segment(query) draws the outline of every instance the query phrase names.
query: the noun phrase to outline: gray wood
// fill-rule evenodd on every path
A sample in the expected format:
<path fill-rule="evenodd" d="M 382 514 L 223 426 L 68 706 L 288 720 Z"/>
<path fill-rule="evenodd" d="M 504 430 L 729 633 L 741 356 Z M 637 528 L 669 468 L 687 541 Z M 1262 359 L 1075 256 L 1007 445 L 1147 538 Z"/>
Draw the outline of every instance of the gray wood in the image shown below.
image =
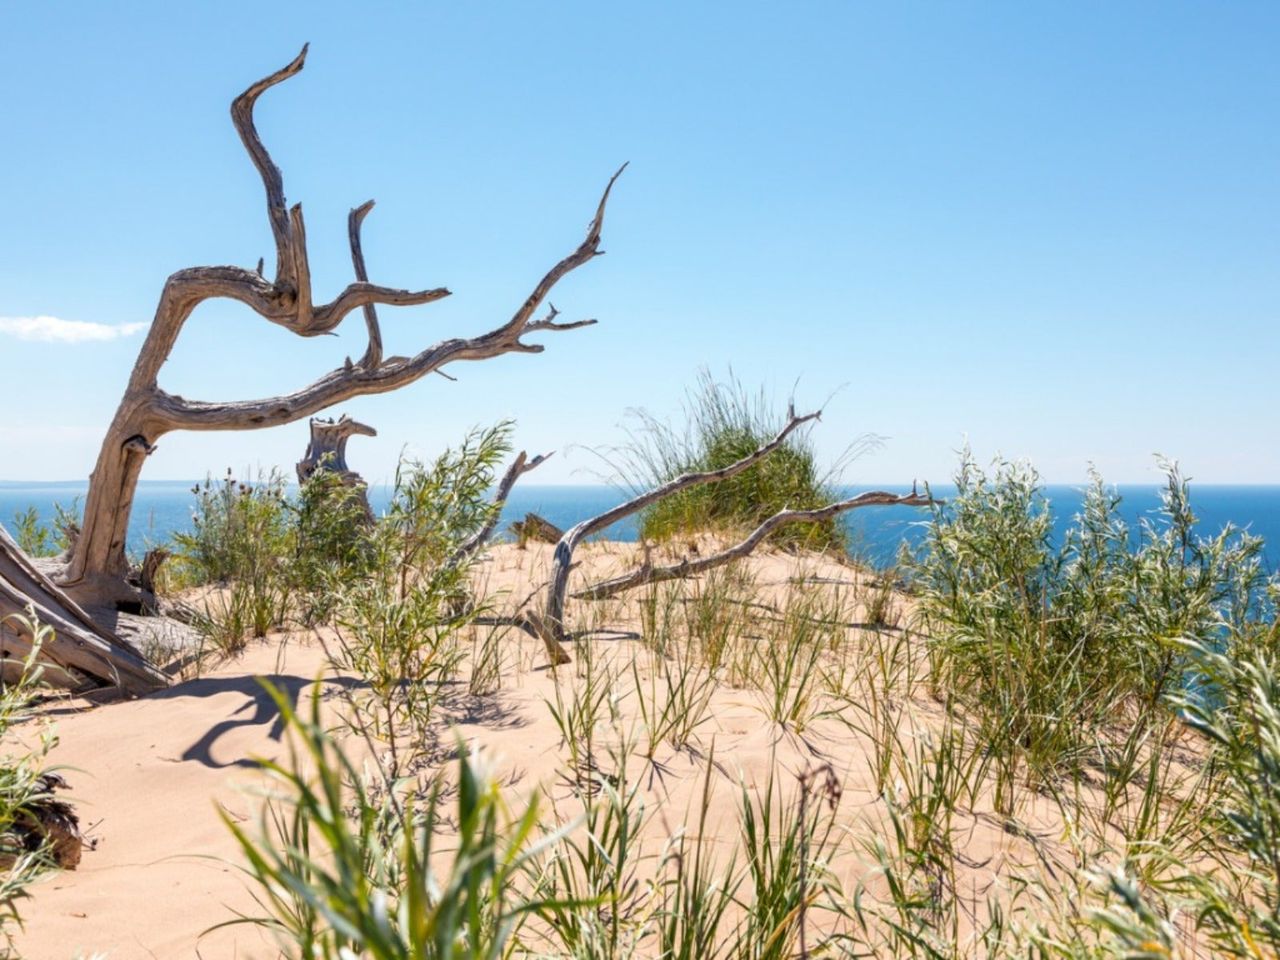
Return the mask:
<path fill-rule="evenodd" d="M 566 275 L 603 253 L 599 248 L 607 201 L 623 166 L 609 179 L 583 241 L 546 273 L 508 321 L 479 336 L 446 338 L 411 357 L 383 358 L 375 305 L 406 306 L 430 303 L 450 295 L 445 287 L 409 291 L 369 283 L 360 242 L 360 226 L 372 203 L 354 209 L 347 224 L 357 278 L 328 303 L 314 304 L 302 206 L 286 206 L 282 175 L 261 140 L 254 122 L 254 105 L 264 92 L 303 70 L 306 46 L 290 64 L 250 86 L 232 102 L 232 121 L 263 183 L 276 256 L 274 280 L 266 280 L 261 262 L 257 271 L 233 266 L 194 267 L 177 271 L 166 280 L 153 320 L 116 413 L 102 444 L 86 497 L 82 532 L 58 580 L 77 599 L 100 601 L 127 597 L 125 538 L 136 487 L 145 460 L 165 434 L 177 430 L 256 430 L 294 422 L 351 398 L 397 390 L 450 363 L 483 360 L 511 353 L 539 354 L 545 346 L 525 340 L 528 334 L 568 331 L 592 324 L 596 321 L 557 322 L 554 306 L 542 320 L 534 317 L 552 289 Z M 161 389 L 158 377 L 189 317 L 202 302 L 218 298 L 239 301 L 266 320 L 305 338 L 330 334 L 351 311 L 363 309 L 370 343 L 359 363 L 348 362 L 292 394 L 242 401 L 214 402 L 190 400 Z"/>
<path fill-rule="evenodd" d="M 687 558 L 675 564 L 656 566 L 648 562 L 626 574 L 596 583 L 571 595 L 577 599 L 604 599 L 643 585 L 695 576 L 749 555 L 776 529 L 787 524 L 799 522 L 821 522 L 851 510 L 869 506 L 926 506 L 933 502 L 929 497 L 917 494 L 897 495 L 882 491 L 871 491 L 824 507 L 808 510 L 783 510 L 768 518 L 743 540 L 728 548 L 709 556 L 695 559 Z"/>
<path fill-rule="evenodd" d="M 716 470 L 684 474 L 570 528 L 557 543 L 553 559 L 552 577 L 548 585 L 544 610 L 538 621 L 538 628 L 553 664 L 568 662 L 568 654 L 563 645 L 567 638 L 564 622 L 564 609 L 569 575 L 573 566 L 573 553 L 584 539 L 641 510 L 648 506 L 685 489 L 730 478 L 748 469 L 781 447 L 792 433 L 804 425 L 820 418 L 821 410 L 799 417 L 790 406 L 787 423 L 771 441 L 730 465 Z"/>
<path fill-rule="evenodd" d="M 821 411 L 798 417 L 791 406 L 786 424 L 772 440 L 736 462 L 718 470 L 684 474 L 570 528 L 557 543 L 543 611 L 533 624 L 535 633 L 542 638 L 553 664 L 568 663 L 568 654 L 563 645 L 568 638 L 564 622 L 565 604 L 574 551 L 585 538 L 649 506 L 686 489 L 730 478 L 760 462 L 782 446 L 790 434 L 805 424 L 820 419 Z M 926 496 L 918 494 L 913 486 L 912 494 L 899 496 L 879 491 L 871 492 L 815 510 L 784 510 L 767 519 L 743 541 L 712 556 L 657 568 L 647 560 L 633 572 L 591 586 L 573 596 L 591 599 L 604 598 L 646 583 L 692 576 L 748 555 L 762 543 L 770 532 L 787 523 L 828 519 L 844 511 L 872 505 L 926 505 L 932 501 Z"/>
<path fill-rule="evenodd" d="M 0 526 L 0 619 L 0 648 L 9 658 L 22 658 L 30 652 L 34 639 L 28 629 L 16 616 L 34 615 L 39 622 L 53 629 L 54 633 L 42 646 L 41 658 L 59 669 L 46 670 L 45 679 L 56 685 L 75 688 L 84 684 L 116 687 L 129 694 L 139 694 L 165 686 L 168 681 L 160 671 L 145 661 L 138 651 L 112 632 L 104 628 L 32 563 L 4 529 Z"/>

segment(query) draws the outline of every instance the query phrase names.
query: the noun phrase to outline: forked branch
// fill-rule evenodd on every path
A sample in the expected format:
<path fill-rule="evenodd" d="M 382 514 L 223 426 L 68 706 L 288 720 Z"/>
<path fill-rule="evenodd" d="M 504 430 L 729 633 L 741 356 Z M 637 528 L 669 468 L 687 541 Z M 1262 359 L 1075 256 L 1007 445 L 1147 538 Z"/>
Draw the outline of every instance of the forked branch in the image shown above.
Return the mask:
<path fill-rule="evenodd" d="M 845 512 L 868 506 L 927 506 L 936 502 L 926 495 L 915 493 L 899 495 L 881 491 L 871 491 L 824 507 L 807 510 L 783 510 L 766 519 L 747 537 L 733 546 L 709 556 L 696 559 L 686 558 L 675 564 L 656 566 L 648 562 L 626 574 L 594 584 L 571 595 L 576 599 L 601 600 L 643 585 L 696 576 L 749 555 L 775 530 L 785 525 L 795 523 L 828 521 Z"/>
<path fill-rule="evenodd" d="M 821 410 L 801 416 L 795 413 L 794 406 L 789 406 L 787 423 L 772 440 L 732 464 L 716 470 L 686 473 L 594 517 L 581 522 L 570 528 L 555 547 L 552 576 L 548 586 L 544 611 L 538 619 L 544 643 L 553 664 L 568 662 L 568 654 L 563 645 L 565 638 L 564 611 L 569 575 L 572 569 L 574 551 L 585 538 L 682 490 L 730 478 L 754 466 L 782 446 L 791 434 L 805 424 L 819 419 Z"/>

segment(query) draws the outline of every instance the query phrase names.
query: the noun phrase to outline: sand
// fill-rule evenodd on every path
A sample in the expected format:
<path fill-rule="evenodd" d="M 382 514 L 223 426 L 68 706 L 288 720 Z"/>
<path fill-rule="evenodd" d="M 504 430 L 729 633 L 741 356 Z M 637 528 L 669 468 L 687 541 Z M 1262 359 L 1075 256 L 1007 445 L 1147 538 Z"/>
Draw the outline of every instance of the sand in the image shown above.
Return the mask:
<path fill-rule="evenodd" d="M 324 649 L 302 632 L 256 641 L 243 655 L 162 692 L 138 700 L 95 706 L 74 703 L 58 708 L 55 762 L 65 768 L 82 821 L 96 844 L 75 872 L 58 873 L 38 884 L 23 911 L 27 926 L 17 942 L 24 957 L 57 960 L 98 955 L 114 958 L 268 958 L 278 955 L 268 936 L 249 924 L 213 929 L 256 908 L 223 816 L 246 822 L 257 818 L 263 777 L 253 758 L 283 758 L 285 747 L 278 711 L 255 679 L 263 675 L 294 698 L 308 698 L 313 680 L 327 673 Z M 837 817 L 849 836 L 835 867 L 847 891 L 863 880 L 876 887 L 859 842 L 884 833 L 883 810 L 872 775 L 870 743 L 835 717 L 815 720 L 799 734 L 768 720 L 760 691 L 719 685 L 693 745 L 678 751 L 663 743 L 650 759 L 634 755 L 626 768 L 646 807 L 645 847 L 655 855 L 683 823 L 694 821 L 711 757 L 712 823 L 716 844 L 727 852 L 737 843 L 740 789 L 761 790 L 773 775 L 790 798 L 800 773 L 829 762 L 842 789 Z M 570 819 L 582 806 L 566 774 L 567 751 L 549 710 L 559 680 L 563 697 L 571 694 L 578 668 L 549 671 L 539 645 L 513 633 L 499 691 L 490 696 L 470 696 L 464 679 L 445 692 L 440 718 L 442 743 L 455 736 L 489 755 L 513 807 L 538 792 L 547 818 Z M 980 809 L 962 815 L 965 859 L 976 865 L 964 882 L 978 897 L 1011 861 L 1033 861 L 1032 844 L 1005 830 L 1002 819 Z M 638 623 L 634 606 L 621 601 L 570 610 L 579 624 L 599 629 L 589 642 L 598 661 L 626 668 L 634 659 L 648 677 L 653 656 L 634 639 Z M 769 553 L 749 561 L 763 601 L 777 596 L 796 575 L 846 591 L 865 577 L 847 564 Z M 548 548 L 495 547 L 483 565 L 479 580 L 493 594 L 525 595 L 546 569 Z M 636 557 L 633 546 L 596 544 L 583 552 L 582 578 L 624 567 Z M 1033 802 L 1020 815 L 1026 830 L 1046 845 L 1062 830 L 1054 809 Z M 908 706 L 925 728 L 941 715 L 939 706 L 925 699 Z M 636 696 L 621 700 L 626 719 L 636 728 Z"/>

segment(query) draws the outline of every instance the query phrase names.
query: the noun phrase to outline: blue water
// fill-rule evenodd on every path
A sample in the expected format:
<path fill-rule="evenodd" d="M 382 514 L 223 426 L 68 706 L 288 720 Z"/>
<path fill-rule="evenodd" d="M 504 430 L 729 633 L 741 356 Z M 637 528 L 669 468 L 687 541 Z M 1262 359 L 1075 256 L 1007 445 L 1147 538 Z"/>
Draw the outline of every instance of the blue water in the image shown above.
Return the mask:
<path fill-rule="evenodd" d="M 1217 534 L 1227 522 L 1248 529 L 1267 543 L 1265 556 L 1268 569 L 1280 567 L 1280 485 L 1193 485 L 1190 499 L 1204 535 Z M 503 512 L 503 526 L 533 510 L 562 528 L 596 514 L 622 501 L 623 493 L 606 486 L 528 486 L 516 486 Z M 194 499 L 191 482 L 143 482 L 139 485 L 130 528 L 130 547 L 135 553 L 167 539 L 172 532 L 189 527 Z M 856 556 L 878 565 L 891 564 L 903 539 L 916 544 L 924 533 L 920 523 L 927 511 L 902 507 L 864 509 L 844 515 Z M 55 502 L 68 506 L 85 495 L 85 483 L 40 483 L 0 482 L 0 522 L 12 530 L 14 514 L 34 506 L 44 522 L 53 519 Z M 1132 525 L 1160 507 L 1160 486 L 1121 485 L 1118 489 L 1123 498 L 1119 513 Z M 1046 486 L 1059 534 L 1079 510 L 1083 488 L 1063 485 Z M 627 519 L 604 533 L 605 537 L 621 540 L 636 539 L 635 521 Z M 386 505 L 390 490 L 382 486 L 371 489 L 371 503 L 377 512 Z M 935 495 L 945 497 L 951 492 L 945 487 L 935 487 Z M 881 488 L 903 493 L 909 488 L 890 486 Z"/>

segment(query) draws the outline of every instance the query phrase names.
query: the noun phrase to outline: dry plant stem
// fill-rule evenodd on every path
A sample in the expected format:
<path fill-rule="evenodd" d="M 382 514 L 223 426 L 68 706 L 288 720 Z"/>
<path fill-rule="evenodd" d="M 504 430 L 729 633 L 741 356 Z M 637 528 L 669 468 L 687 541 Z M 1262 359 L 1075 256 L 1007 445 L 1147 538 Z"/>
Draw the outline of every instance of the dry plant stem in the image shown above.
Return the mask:
<path fill-rule="evenodd" d="M 594 584 L 571 595 L 576 599 L 601 600 L 640 586 L 698 575 L 751 554 L 773 530 L 788 523 L 825 521 L 845 512 L 867 506 L 927 506 L 933 502 L 929 497 L 917 494 L 898 495 L 881 491 L 872 491 L 824 507 L 810 510 L 783 510 L 768 518 L 747 537 L 733 546 L 715 554 L 695 560 L 684 558 L 678 563 L 659 567 L 647 563 L 624 575 Z"/>
<path fill-rule="evenodd" d="M 544 643 L 553 663 L 566 663 L 569 658 L 562 645 L 566 638 L 564 623 L 565 598 L 575 550 L 585 538 L 655 503 L 684 489 L 733 477 L 759 462 L 781 447 L 791 433 L 805 424 L 819 419 L 821 410 L 799 417 L 791 406 L 788 411 L 788 422 L 771 441 L 736 462 L 717 470 L 684 474 L 603 513 L 575 525 L 566 532 L 555 548 L 552 577 L 549 585 L 544 612 L 537 622 Z"/>
<path fill-rule="evenodd" d="M 193 267 L 179 271 L 167 279 L 153 321 L 116 414 L 104 440 L 85 501 L 84 528 L 61 580 L 79 596 L 109 598 L 124 593 L 126 529 L 142 464 L 161 436 L 173 430 L 258 429 L 295 422 L 350 398 L 396 390 L 451 362 L 483 360 L 509 353 L 539 353 L 544 345 L 526 342 L 526 334 L 576 329 L 596 321 L 557 322 L 554 308 L 540 321 L 533 316 L 562 277 L 598 256 L 606 204 L 621 169 L 609 180 L 583 242 L 545 274 L 509 321 L 480 336 L 442 340 L 414 356 L 383 359 L 375 305 L 407 306 L 429 303 L 449 295 L 445 287 L 413 291 L 381 286 L 367 282 L 359 239 L 360 224 L 371 205 L 356 208 L 348 224 L 358 279 L 327 304 L 314 304 L 301 206 L 286 207 L 282 177 L 254 126 L 253 107 L 261 94 L 302 70 L 306 47 L 289 65 L 251 86 L 232 103 L 232 120 L 263 182 L 276 253 L 275 279 L 269 282 L 260 273 L 234 266 Z M 298 391 L 282 396 L 243 401 L 211 402 L 188 400 L 160 389 L 157 378 L 188 318 L 201 303 L 216 297 L 240 302 L 265 319 L 306 338 L 331 333 L 352 310 L 364 307 L 370 345 L 359 364 L 348 362 Z"/>
<path fill-rule="evenodd" d="M 488 522 L 453 553 L 446 562 L 447 566 L 456 566 L 471 557 L 485 546 L 492 536 L 498 524 L 501 512 L 516 482 L 525 474 L 535 469 L 547 460 L 552 454 L 539 455 L 529 460 L 526 451 L 520 451 L 504 475 L 497 488 L 493 502 L 491 515 Z"/>

